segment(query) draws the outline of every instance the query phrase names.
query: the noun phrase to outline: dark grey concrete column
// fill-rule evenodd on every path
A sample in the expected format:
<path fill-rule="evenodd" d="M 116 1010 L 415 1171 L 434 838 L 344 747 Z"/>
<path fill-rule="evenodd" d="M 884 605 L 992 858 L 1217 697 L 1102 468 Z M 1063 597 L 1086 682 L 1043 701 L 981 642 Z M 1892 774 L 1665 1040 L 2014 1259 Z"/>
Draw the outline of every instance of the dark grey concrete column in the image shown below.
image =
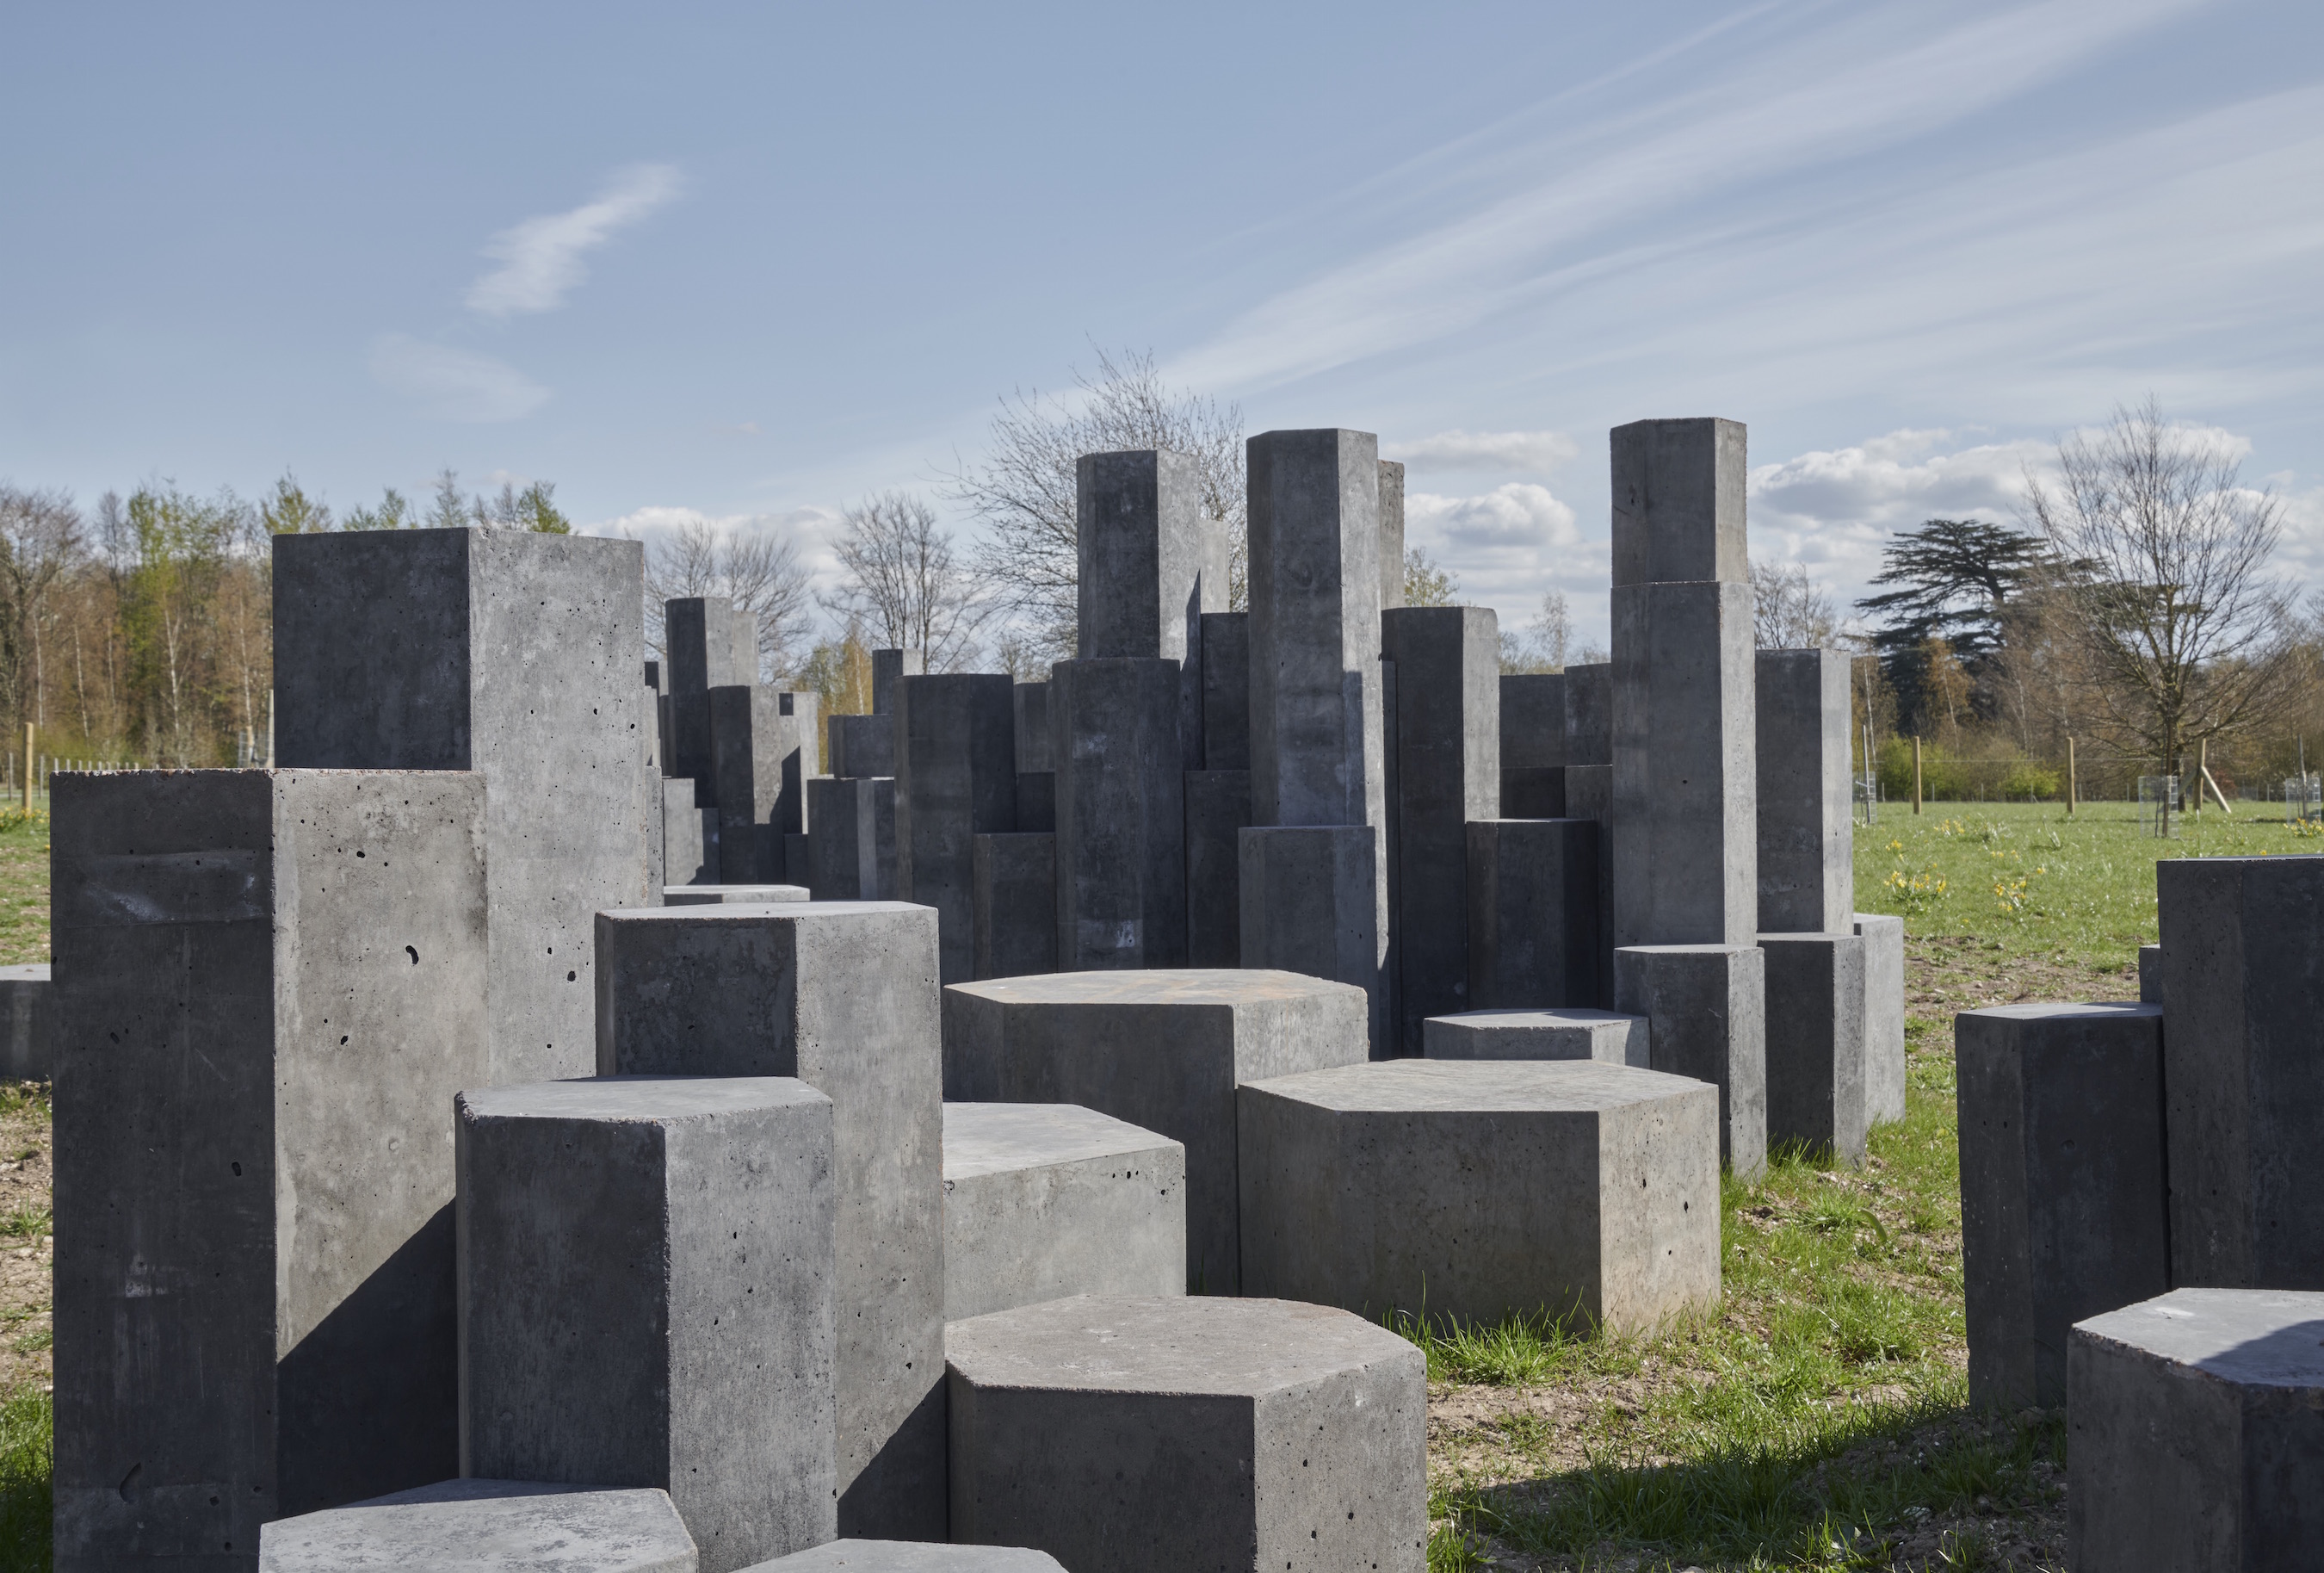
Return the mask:
<path fill-rule="evenodd" d="M 831 746 L 830 774 L 848 778 L 891 777 L 895 774 L 893 717 L 890 715 L 853 716 L 834 715 L 827 721 Z"/>
<path fill-rule="evenodd" d="M 897 900 L 895 806 L 895 783 L 892 778 L 812 778 L 807 783 L 810 811 L 816 828 L 810 838 L 809 888 L 816 901 Z"/>
<path fill-rule="evenodd" d="M 1406 469 L 1402 462 L 1381 460 L 1378 466 L 1380 523 L 1380 604 L 1383 611 L 1405 606 L 1404 568 L 1406 553 L 1405 481 Z"/>
<path fill-rule="evenodd" d="M 1249 771 L 1250 756 L 1250 702 L 1249 613 L 1205 613 L 1201 622 L 1204 655 L 1204 768 L 1213 771 Z"/>
<path fill-rule="evenodd" d="M 812 829 L 804 786 L 807 781 L 823 773 L 820 758 L 820 697 L 813 691 L 779 691 L 781 781 L 772 822 L 784 834 L 801 834 Z"/>
<path fill-rule="evenodd" d="M 873 714 L 888 715 L 896 708 L 899 683 L 904 678 L 924 674 L 926 671 L 925 652 L 918 649 L 901 648 L 874 650 L 872 653 L 873 689 Z"/>
<path fill-rule="evenodd" d="M 665 645 L 670 721 L 669 773 L 698 782 L 700 807 L 716 806 L 711 779 L 713 767 L 706 694 L 709 689 L 751 681 L 736 665 L 731 631 L 734 620 L 731 603 L 726 597 L 684 597 L 665 601 Z"/>
<path fill-rule="evenodd" d="M 1864 1160 L 1869 1119 L 1863 1031 L 1865 1016 L 1865 941 L 1853 935 L 1762 933 L 1757 941 L 1765 955 L 1766 1074 L 1768 1140 L 1800 1142 L 1813 1149 L 1829 1149 L 1840 1161 L 1859 1166 Z"/>
<path fill-rule="evenodd" d="M 1204 511 L 1200 469 L 1192 457 L 1162 449 L 1084 454 L 1077 460 L 1078 655 L 1084 659 L 1124 657 L 1170 659 L 1180 663 L 1179 734 L 1183 769 L 1201 769 L 1204 687 L 1201 619 L 1204 612 L 1224 612 L 1228 605 L 1228 551 L 1222 524 Z"/>
<path fill-rule="evenodd" d="M 742 884 L 782 882 L 780 830 L 775 824 L 775 810 L 783 782 L 786 736 L 778 693 L 761 687 L 724 686 L 709 690 L 714 787 L 718 806 L 721 883 Z"/>
<path fill-rule="evenodd" d="M 1465 827 L 1468 914 L 1467 991 L 1462 1011 L 1597 1005 L 1601 998 L 1599 983 L 1600 943 L 1598 882 L 1600 825 L 1584 819 L 1489 820 L 1472 821 Z"/>
<path fill-rule="evenodd" d="M 973 842 L 974 968 L 977 980 L 1056 972 L 1058 952 L 1056 836 L 1053 833 L 1016 832 L 976 836 Z"/>
<path fill-rule="evenodd" d="M 939 914 L 943 981 L 969 981 L 973 971 L 973 837 L 1016 829 L 1012 684 L 1004 673 L 907 676 L 896 685 L 896 764 L 898 898 L 935 908 Z"/>
<path fill-rule="evenodd" d="M 1564 763 L 1570 767 L 1610 766 L 1612 763 L 1612 667 L 1606 662 L 1569 666 L 1563 674 L 1564 732 Z"/>
<path fill-rule="evenodd" d="M 1168 967 L 1185 964 L 1186 914 L 1184 781 L 1178 731 L 1182 696 L 1178 664 L 1171 660 L 1120 657 L 1059 662 L 1053 670 L 1049 704 L 1055 730 L 1056 872 L 1054 908 L 1059 970 Z"/>
<path fill-rule="evenodd" d="M 1499 678 L 1500 802 L 1491 817 L 1516 819 L 1566 818 L 1565 673 L 1511 674 Z"/>
<path fill-rule="evenodd" d="M 51 1077 L 57 1022 L 51 963 L 0 967 L 0 1078 L 14 1080 L 47 1080 Z"/>
<path fill-rule="evenodd" d="M 1840 652 L 1823 650 L 1757 651 L 1755 671 L 1757 842 L 1757 926 L 1767 931 L 1847 933 L 1854 928 L 1850 754 L 1850 659 Z"/>
<path fill-rule="evenodd" d="M 1756 946 L 1674 945 L 1617 948 L 1613 966 L 1615 1011 L 1649 1019 L 1651 1069 L 1711 1082 L 1720 1089 L 1720 1159 L 1740 1178 L 1753 1179 L 1764 1171 L 1767 1133 L 1765 1025 L 1766 954 Z"/>
<path fill-rule="evenodd" d="M 1050 708 L 1050 682 L 1015 683 L 1012 689 L 1014 722 L 1015 769 L 1019 774 L 1053 773 L 1056 769 Z"/>
<path fill-rule="evenodd" d="M 1245 770 L 1188 772 L 1185 779 L 1186 839 L 1187 965 L 1194 967 L 1231 968 L 1241 966 L 1239 837 L 1250 824 L 1250 773 Z"/>

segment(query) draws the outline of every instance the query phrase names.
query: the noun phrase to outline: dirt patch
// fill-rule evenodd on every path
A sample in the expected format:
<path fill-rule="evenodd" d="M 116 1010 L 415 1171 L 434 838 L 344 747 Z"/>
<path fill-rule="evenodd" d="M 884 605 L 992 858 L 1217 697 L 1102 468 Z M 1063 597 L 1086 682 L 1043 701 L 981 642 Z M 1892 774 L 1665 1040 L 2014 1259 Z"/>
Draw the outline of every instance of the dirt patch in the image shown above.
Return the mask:
<path fill-rule="evenodd" d="M 9 1232 L 0 1233 L 0 1392 L 12 1392 L 28 1383 L 47 1390 L 51 1384 L 52 1237 L 49 1217 L 52 1202 L 53 1169 L 49 1108 L 44 1096 L 0 1115 L 0 1224 Z"/>
<path fill-rule="evenodd" d="M 2032 953 L 2006 950 L 1994 941 L 1962 936 L 1906 937 L 1906 1013 L 1948 1023 L 1952 1014 L 1962 1010 L 2012 1004 L 2137 999 L 2138 982 L 2135 965 L 2127 968 L 2100 968 L 2065 953 Z"/>

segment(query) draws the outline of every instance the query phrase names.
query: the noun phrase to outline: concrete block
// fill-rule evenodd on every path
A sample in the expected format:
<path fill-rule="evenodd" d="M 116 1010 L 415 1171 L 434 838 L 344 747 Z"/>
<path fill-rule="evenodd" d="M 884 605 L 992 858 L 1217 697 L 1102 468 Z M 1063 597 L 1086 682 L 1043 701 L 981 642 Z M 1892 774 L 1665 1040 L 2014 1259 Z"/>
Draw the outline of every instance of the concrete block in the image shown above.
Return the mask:
<path fill-rule="evenodd" d="M 1249 613 L 1205 613 L 1202 620 L 1204 702 L 1203 710 L 1204 768 L 1212 771 L 1249 771 L 1250 763 L 1250 701 Z"/>
<path fill-rule="evenodd" d="M 1612 818 L 1612 771 L 1609 765 L 1568 765 L 1565 772 L 1566 818 L 1594 820 L 1599 826 L 1597 861 L 1597 907 L 1600 939 L 1598 974 L 1599 999 L 1610 1000 L 1613 995 L 1613 864 L 1610 828 Z"/>
<path fill-rule="evenodd" d="M 1543 674 L 1510 674 L 1499 677 L 1499 730 L 1501 769 L 1561 767 L 1566 763 L 1566 674 L 1561 672 Z"/>
<path fill-rule="evenodd" d="M 617 1077 L 468 1091 L 456 1099 L 463 1475 L 664 1488 L 699 1550 L 704 1573 L 722 1573 L 825 1541 L 836 1533 L 834 1101 L 794 1078 Z"/>
<path fill-rule="evenodd" d="M 2141 1003 L 2159 1004 L 2163 1003 L 2163 966 L 2161 945 L 2140 945 L 2137 957 L 2138 996 Z"/>
<path fill-rule="evenodd" d="M 1380 605 L 1383 611 L 1405 606 L 1404 569 L 1406 554 L 1405 467 L 1402 462 L 1381 460 L 1379 465 L 1381 578 L 1380 583 Z"/>
<path fill-rule="evenodd" d="M 816 778 L 807 782 L 811 820 L 817 827 L 810 839 L 809 890 L 816 901 L 893 900 L 898 893 L 896 783 L 892 778 Z"/>
<path fill-rule="evenodd" d="M 586 1072 L 591 1036 L 590 918 L 598 908 L 640 905 L 649 898 L 636 772 L 647 725 L 636 666 L 643 645 L 641 546 L 634 541 L 466 528 L 279 535 L 272 543 L 276 756 L 285 767 L 475 771 L 485 777 L 492 959 L 490 1083 L 529 1081 Z"/>
<path fill-rule="evenodd" d="M 1054 927 L 1059 967 L 1065 971 L 1171 967 L 1185 963 L 1186 935 L 1185 773 L 1179 740 L 1180 670 L 1173 660 L 1123 656 L 1058 662 L 1053 669 L 1050 702 L 1056 752 Z"/>
<path fill-rule="evenodd" d="M 658 694 L 666 694 L 668 690 L 666 680 L 663 675 L 663 662 L 654 660 L 648 660 L 643 664 L 643 686 Z"/>
<path fill-rule="evenodd" d="M 1758 936 L 1764 967 L 1766 1103 L 1767 1140 L 1799 1142 L 1812 1149 L 1828 1149 L 1840 1160 L 1855 1166 L 1863 1162 L 1868 1123 L 1865 1045 L 1865 942 L 1853 935 L 1766 933 Z"/>
<path fill-rule="evenodd" d="M 1187 966 L 1230 969 L 1241 965 L 1240 832 L 1250 823 L 1250 773 L 1246 769 L 1188 772 L 1185 779 L 1187 902 Z"/>
<path fill-rule="evenodd" d="M 693 782 L 696 800 L 697 807 L 715 810 L 716 803 L 707 690 L 671 694 L 667 707 L 669 748 L 667 755 L 669 773 Z"/>
<path fill-rule="evenodd" d="M 1056 774 L 1052 772 L 1019 773 L 1016 778 L 1016 822 L 1019 832 L 1054 832 L 1056 826 Z"/>
<path fill-rule="evenodd" d="M 663 884 L 714 884 L 720 877 L 719 826 L 716 809 L 697 807 L 695 782 L 685 778 L 664 778 L 661 793 L 664 844 Z"/>
<path fill-rule="evenodd" d="M 719 817 L 722 884 L 743 884 L 780 881 L 781 871 L 772 865 L 767 838 L 759 833 L 760 828 L 771 826 L 782 780 L 783 732 L 777 692 L 764 688 L 731 685 L 711 689 L 708 692 L 714 785 Z"/>
<path fill-rule="evenodd" d="M 1483 819 L 1465 826 L 1468 902 L 1465 1009 L 1595 1006 L 1600 1001 L 1599 825 L 1590 819 Z"/>
<path fill-rule="evenodd" d="M 946 1339 L 953 1455 L 951 1533 L 957 1541 L 1036 1546 L 1072 1568 L 1167 1573 L 1195 1568 L 1358 1568 L 1420 1573 L 1426 1562 L 1425 1359 L 1410 1342 L 1341 1309 L 1279 1301 L 1175 1297 L 1088 1297 L 1021 1308 L 953 1324 Z"/>
<path fill-rule="evenodd" d="M 664 891 L 664 906 L 746 904 L 791 902 L 803 902 L 811 899 L 808 887 L 779 884 L 768 884 L 670 886 Z"/>
<path fill-rule="evenodd" d="M 1059 1563 L 1044 1552 L 1023 1548 L 986 1547 L 845 1539 L 759 1566 L 750 1573 L 1065 1573 Z"/>
<path fill-rule="evenodd" d="M 939 917 L 943 980 L 967 981 L 973 974 L 973 839 L 976 835 L 1015 831 L 1012 683 L 1001 674 L 952 674 L 907 677 L 896 689 L 898 771 L 896 790 L 897 894 L 901 899 L 935 908 Z"/>
<path fill-rule="evenodd" d="M 1614 953 L 1614 1009 L 1648 1019 L 1652 1069 L 1711 1083 L 1720 1089 L 1720 1161 L 1740 1178 L 1756 1178 L 1764 1169 L 1767 1133 L 1765 1020 L 1765 953 L 1756 946 L 1698 946 L 1618 947 Z"/>
<path fill-rule="evenodd" d="M 1200 619 L 1205 611 L 1222 612 L 1228 608 L 1228 547 L 1222 523 L 1206 511 L 1199 465 L 1188 455 L 1164 449 L 1084 454 L 1077 461 L 1078 655 L 1084 659 L 1119 658 L 1167 659 L 1178 662 L 1176 734 L 1182 746 L 1181 770 L 1203 768 L 1203 652 Z M 1055 767 L 1063 773 L 1068 766 L 1061 756 Z"/>
<path fill-rule="evenodd" d="M 1369 1041 L 1376 1056 L 1388 1057 L 1393 1049 L 1388 1014 L 1390 996 L 1385 893 L 1380 876 L 1381 831 L 1372 825 L 1251 828 L 1238 831 L 1240 933 L 1243 967 L 1280 969 L 1357 986 L 1366 994 Z"/>
<path fill-rule="evenodd" d="M 925 651 L 920 649 L 883 649 L 872 652 L 873 690 L 873 714 L 891 714 L 896 708 L 899 684 L 904 678 L 924 674 L 926 671 Z"/>
<path fill-rule="evenodd" d="M 810 836 L 805 833 L 791 833 L 781 837 L 784 851 L 784 883 L 803 888 L 809 888 L 812 876 L 812 850 Z"/>
<path fill-rule="evenodd" d="M 786 834 L 807 833 L 811 828 L 805 792 L 805 782 L 822 774 L 820 697 L 813 691 L 777 691 L 782 741 L 781 766 L 782 775 L 772 821 Z"/>
<path fill-rule="evenodd" d="M 1400 1059 L 1258 1081 L 1239 1089 L 1243 1293 L 1344 1306 L 1376 1319 L 1391 1310 L 1451 1326 L 1545 1312 L 1628 1332 L 1650 1330 L 1681 1313 L 1716 1304 L 1720 1287 L 1718 1096 L 1707 1084 L 1650 1070 L 1583 1061 Z"/>
<path fill-rule="evenodd" d="M 1757 928 L 1766 931 L 1849 933 L 1854 924 L 1853 900 L 1850 660 L 1846 654 L 1831 650 L 1759 650 L 1755 658 Z"/>
<path fill-rule="evenodd" d="M 1056 771 L 1050 710 L 1050 684 L 1044 682 L 1015 683 L 1012 692 L 1014 721 L 1015 770 L 1020 776 Z"/>
<path fill-rule="evenodd" d="M 1058 944 L 1056 837 L 1052 833 L 1014 832 L 974 837 L 973 851 L 973 877 L 975 978 L 982 979 L 1056 972 Z"/>
<path fill-rule="evenodd" d="M 2069 1330 L 2085 1318 L 2161 1294 L 2169 1287 L 2166 1189 L 2163 1170 L 2162 1014 L 2155 1005 L 2099 1004 L 2014 1005 L 1963 1012 L 1954 1018 L 1970 1402 L 1987 1409 L 2056 1408 L 2066 1402 Z"/>
<path fill-rule="evenodd" d="M 53 783 L 55 1521 L 56 1567 L 78 1572 L 148 1566 L 254 1567 L 262 1521 L 438 1481 L 458 1473 L 451 1097 L 489 1077 L 486 785 L 474 773 L 208 771 L 60 775 Z"/>
<path fill-rule="evenodd" d="M 1280 971 L 1192 970 L 1071 973 L 955 985 L 944 990 L 945 1093 L 952 1101 L 1065 1103 L 1088 1107 L 1176 1141 L 1186 1151 L 1186 1282 L 1195 1293 L 1233 1293 L 1240 1280 L 1234 1088 L 1244 1081 L 1362 1060 L 1367 1053 L 1362 996 L 1349 987 Z"/>
<path fill-rule="evenodd" d="M 954 1103 L 943 1108 L 946 1322 L 1080 1294 L 1175 1295 L 1186 1292 L 1185 1152 L 1183 1143 L 1073 1104 Z"/>
<path fill-rule="evenodd" d="M 1567 765 L 1563 777 L 1566 810 L 1564 817 L 1592 819 L 1603 826 L 1609 825 L 1612 818 L 1612 769 L 1611 765 Z"/>
<path fill-rule="evenodd" d="M 345 1573 L 348 1569 L 425 1568 L 438 1573 L 696 1573 L 696 1550 L 667 1492 L 650 1489 L 613 1490 L 522 1481 L 457 1479 L 268 1523 L 261 1530 L 260 1573 Z"/>
<path fill-rule="evenodd" d="M 1499 773 L 1499 806 L 1497 811 L 1483 818 L 1531 819 L 1560 819 L 1568 817 L 1565 766 L 1512 768 L 1504 765 Z"/>
<path fill-rule="evenodd" d="M 1711 418 L 1640 421 L 1613 429 L 1609 435 L 1613 533 L 1613 584 L 1617 588 L 1646 583 L 1689 581 L 1748 582 L 1746 535 L 1747 429 L 1742 422 Z"/>
<path fill-rule="evenodd" d="M 1568 666 L 1565 671 L 1565 763 L 1571 766 L 1610 766 L 1612 763 L 1612 666 L 1603 662 Z"/>
<path fill-rule="evenodd" d="M 2184 1288 L 2082 1322 L 2074 1328 L 2069 1356 L 2068 1554 L 2073 1568 L 2135 1573 L 2289 1568 L 2310 1565 L 2324 1537 L 2324 1293 Z"/>
<path fill-rule="evenodd" d="M 50 964 L 31 964 L 0 967 L 0 1080 L 49 1080 L 54 1059 L 53 1042 L 56 1027 Z"/>
<path fill-rule="evenodd" d="M 891 778 L 895 773 L 893 715 L 835 715 L 829 717 L 826 726 L 830 745 L 830 774 L 843 778 Z M 814 822 L 811 804 L 808 822 Z"/>
<path fill-rule="evenodd" d="M 2324 1212 L 2314 1202 L 2324 1190 L 2324 1056 L 2317 1053 L 2317 1023 L 2324 1018 L 2324 859 L 2310 856 L 2164 860 L 2157 865 L 2165 1022 L 2163 1042 L 2173 1282 L 2245 1288 L 2309 1288 L 2324 1284 Z"/>
<path fill-rule="evenodd" d="M 798 1077 L 832 1099 L 836 1160 L 840 1530 L 844 1531 L 936 1536 L 943 1533 L 943 1417 L 936 1377 L 941 1326 L 941 1055 L 934 913 L 899 902 L 792 903 L 754 907 L 641 910 L 597 914 L 599 1074 Z"/>
<path fill-rule="evenodd" d="M 755 659 L 747 668 L 735 661 L 736 649 L 732 632 L 735 625 L 735 610 L 727 597 L 681 597 L 664 602 L 669 691 L 673 694 L 706 692 L 710 688 L 755 682 Z"/>
<path fill-rule="evenodd" d="M 1483 1009 L 1429 1019 L 1425 1025 L 1424 1054 L 1433 1059 L 1588 1060 L 1641 1069 L 1650 1069 L 1650 1036 L 1646 1018 L 1592 1009 L 1571 1007 L 1553 1009 Z"/>
<path fill-rule="evenodd" d="M 739 683 L 759 683 L 761 680 L 758 643 L 758 621 L 756 614 L 747 607 L 734 606 L 730 626 L 732 669 L 735 674 L 733 680 Z"/>
<path fill-rule="evenodd" d="M 1904 988 L 1904 924 L 1901 916 L 1854 913 L 1854 931 L 1864 940 L 1866 1096 L 1868 1120 L 1874 1124 L 1903 1120 L 1906 1113 L 1906 1063 Z"/>

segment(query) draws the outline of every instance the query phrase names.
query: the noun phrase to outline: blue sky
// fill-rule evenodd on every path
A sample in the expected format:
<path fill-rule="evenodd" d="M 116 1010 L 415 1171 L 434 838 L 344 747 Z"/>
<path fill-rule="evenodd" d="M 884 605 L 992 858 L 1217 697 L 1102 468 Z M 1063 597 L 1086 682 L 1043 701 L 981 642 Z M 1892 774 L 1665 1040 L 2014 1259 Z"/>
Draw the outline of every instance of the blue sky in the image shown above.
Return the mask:
<path fill-rule="evenodd" d="M 1368 5 L 787 6 L 14 7 L 0 24 L 0 478 L 93 495 L 157 477 L 255 494 L 288 468 L 343 509 L 454 466 L 473 484 L 547 477 L 589 528 L 654 528 L 696 512 L 726 528 L 787 532 L 819 563 L 838 508 L 881 486 L 920 487 L 979 446 L 1000 394 L 1066 385 L 1095 345 L 1152 350 L 1173 379 L 1241 405 L 1248 425 L 1363 427 L 1411 465 L 1411 534 L 1511 621 L 1561 587 L 1586 638 L 1603 638 L 1607 427 L 1645 415 L 1724 414 L 1751 424 L 1754 552 L 1800 562 L 1843 598 L 1858 594 L 1887 531 L 1936 514 L 2002 514 L 2058 434 L 2153 393 L 2172 414 L 2231 433 L 2291 504 L 2287 568 L 2323 569 L 2324 9 L 2284 4 L 2104 3 Z"/>

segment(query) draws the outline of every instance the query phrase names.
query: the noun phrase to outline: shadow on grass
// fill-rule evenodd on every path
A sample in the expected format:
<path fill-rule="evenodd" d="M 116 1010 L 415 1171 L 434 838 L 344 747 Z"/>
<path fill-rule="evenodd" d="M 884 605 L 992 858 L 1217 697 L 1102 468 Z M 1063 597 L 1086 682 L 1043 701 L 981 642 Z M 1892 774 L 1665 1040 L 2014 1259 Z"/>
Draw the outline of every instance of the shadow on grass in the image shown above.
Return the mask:
<path fill-rule="evenodd" d="M 0 1573 L 45 1573 L 51 1564 L 52 1399 L 45 1393 L 26 1390 L 0 1403 Z"/>

